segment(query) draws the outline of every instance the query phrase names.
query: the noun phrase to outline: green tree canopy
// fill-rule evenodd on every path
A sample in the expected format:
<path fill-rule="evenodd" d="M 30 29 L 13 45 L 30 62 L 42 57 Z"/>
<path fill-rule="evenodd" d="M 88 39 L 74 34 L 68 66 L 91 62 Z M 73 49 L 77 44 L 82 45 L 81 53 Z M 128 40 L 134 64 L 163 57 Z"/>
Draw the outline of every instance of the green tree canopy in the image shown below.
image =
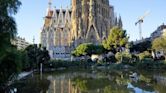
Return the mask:
<path fill-rule="evenodd" d="M 13 39 L 17 32 L 16 22 L 15 21 L 13 17 L 13 15 L 17 13 L 18 11 L 19 6 L 20 8 L 21 2 L 18 0 L 0 0 L 0 92 L 7 86 L 8 82 L 14 78 L 17 75 L 21 68 L 20 66 L 20 62 L 21 58 L 20 57 L 20 53 L 11 43 L 11 39 Z M 3 90 L 2 93 L 4 93 Z"/>
<path fill-rule="evenodd" d="M 31 68 L 36 67 L 41 63 L 45 63 L 49 61 L 50 59 L 49 53 L 48 50 L 47 51 L 45 47 L 42 48 L 40 44 L 39 46 L 36 44 L 32 45 L 29 45 L 25 50 L 27 54 L 28 58 L 28 59 L 30 63 Z"/>
<path fill-rule="evenodd" d="M 7 37 L 9 38 L 13 38 L 16 33 L 17 33 L 15 20 L 14 19 L 12 16 L 12 15 L 17 13 L 18 11 L 19 6 L 20 8 L 21 2 L 18 0 L 1 0 L 0 3 L 0 34 L 7 34 L 11 35 Z"/>
<path fill-rule="evenodd" d="M 143 52 L 151 49 L 152 45 L 152 42 L 148 40 L 146 40 L 144 41 L 139 43 L 134 45 L 134 43 L 130 48 L 131 52 L 137 51 L 142 53 Z"/>
<path fill-rule="evenodd" d="M 160 38 L 156 38 L 152 43 L 152 48 L 158 50 L 162 50 L 166 51 L 166 38 L 164 37 L 158 37 Z"/>
<path fill-rule="evenodd" d="M 9 49 L 11 46 L 11 40 L 16 34 L 17 33 L 15 20 L 14 19 L 12 16 L 12 15 L 17 13 L 18 11 L 19 6 L 20 8 L 21 2 L 18 0 L 0 0 L 0 39 L 1 37 L 0 42 L 0 57 L 1 57 L 0 59 L 2 59 L 2 58 Z"/>
<path fill-rule="evenodd" d="M 128 42 L 129 37 L 127 37 L 126 31 L 118 27 L 113 27 L 110 31 L 110 33 L 107 39 L 105 41 L 104 39 L 102 43 L 104 47 L 104 48 L 110 51 L 118 50 L 116 49 L 120 47 L 125 47 L 128 43 Z"/>
<path fill-rule="evenodd" d="M 94 45 L 90 43 L 83 43 L 85 44 L 80 44 L 72 53 L 72 55 L 77 56 L 83 56 L 87 55 L 91 56 L 93 54 L 102 54 L 104 51 L 104 49 L 102 45 Z"/>

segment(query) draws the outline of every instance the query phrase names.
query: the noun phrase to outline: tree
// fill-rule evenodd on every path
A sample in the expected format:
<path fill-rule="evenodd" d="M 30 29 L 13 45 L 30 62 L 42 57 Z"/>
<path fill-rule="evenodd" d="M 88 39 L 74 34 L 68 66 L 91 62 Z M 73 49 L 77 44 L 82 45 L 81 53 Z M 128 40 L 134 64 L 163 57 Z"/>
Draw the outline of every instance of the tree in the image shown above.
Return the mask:
<path fill-rule="evenodd" d="M 138 56 L 140 60 L 142 60 L 146 58 L 152 58 L 151 53 L 150 55 L 149 51 L 144 51 L 144 52 L 139 54 Z"/>
<path fill-rule="evenodd" d="M 94 45 L 92 50 L 94 51 L 91 53 L 96 54 L 101 54 L 105 53 L 105 49 L 104 49 L 103 45 Z"/>
<path fill-rule="evenodd" d="M 107 39 L 105 41 L 104 39 L 102 43 L 104 47 L 104 48 L 108 50 L 109 51 L 115 52 L 114 53 L 118 51 L 120 47 L 125 47 L 128 43 L 129 36 L 128 38 L 126 32 L 126 31 L 118 27 L 113 27 L 110 31 L 110 33 Z"/>
<path fill-rule="evenodd" d="M 14 47 L 11 43 L 11 39 L 13 39 L 17 32 L 16 25 L 14 18 L 11 16 L 17 13 L 19 6 L 20 8 L 21 2 L 18 0 L 0 0 L 0 92 L 4 92 L 3 91 L 11 79 L 12 80 L 17 75 L 21 68 L 20 63 L 20 53 L 21 52 L 17 51 L 16 47 Z"/>
<path fill-rule="evenodd" d="M 158 50 L 162 50 L 166 51 L 166 38 L 162 37 L 158 37 L 160 38 L 156 38 L 152 43 L 152 48 Z"/>
<path fill-rule="evenodd" d="M 21 59 L 22 71 L 25 71 L 30 70 L 31 66 L 30 61 L 28 57 L 27 51 L 23 50 L 20 50 L 21 54 Z"/>
<path fill-rule="evenodd" d="M 85 55 L 91 56 L 93 54 L 101 54 L 105 51 L 102 45 L 94 45 L 90 43 L 83 43 L 85 44 L 80 44 L 72 53 L 72 55 L 77 56 L 87 56 Z"/>
<path fill-rule="evenodd" d="M 91 44 L 85 43 L 84 44 L 80 44 L 72 53 L 72 55 L 77 56 L 83 56 L 91 54 L 90 51 L 91 53 L 90 47 L 91 49 Z"/>
<path fill-rule="evenodd" d="M 36 44 L 33 45 L 29 45 L 25 50 L 28 56 L 29 62 L 30 62 L 30 66 L 32 69 L 35 68 L 39 68 L 40 63 L 45 63 L 49 61 L 50 59 L 49 53 L 48 50 L 47 51 L 45 47 L 42 48 L 40 44 L 38 48 L 38 45 Z"/>
<path fill-rule="evenodd" d="M 20 7 L 21 3 L 20 1 L 16 0 L 1 0 L 0 3 L 0 39 L 1 37 L 0 42 L 0 58 L 1 56 L 0 60 L 0 62 L 2 58 L 3 60 L 3 55 L 5 54 L 9 47 L 10 48 L 11 46 L 11 44 L 10 40 L 14 37 L 17 32 L 16 29 L 16 24 L 12 16 L 12 14 L 16 14 L 19 7 Z"/>
<path fill-rule="evenodd" d="M 42 63 L 45 63 L 49 61 L 50 60 L 50 56 L 48 50 L 47 51 L 46 47 L 43 47 L 41 59 L 40 59 Z"/>
<path fill-rule="evenodd" d="M 154 50 L 163 51 L 166 59 L 166 38 L 164 37 L 158 37 L 160 38 L 156 38 L 152 43 L 152 47 Z"/>
<path fill-rule="evenodd" d="M 14 19 L 12 16 L 12 15 L 17 13 L 18 11 L 19 6 L 20 8 L 21 2 L 18 0 L 1 0 L 0 3 L 0 34 L 9 34 L 9 37 L 7 38 L 13 38 L 16 33 L 17 33 L 15 20 Z"/>
<path fill-rule="evenodd" d="M 125 62 L 129 62 L 132 57 L 132 55 L 128 52 L 124 52 L 126 51 L 122 52 L 118 52 L 115 54 L 115 58 L 116 58 L 118 62 L 122 62 L 120 61 Z"/>
<path fill-rule="evenodd" d="M 5 89 L 5 88 L 9 83 L 9 82 L 14 80 L 17 76 L 17 75 L 21 70 L 21 59 L 20 52 L 15 49 L 17 48 L 10 48 L 5 54 L 1 60 L 0 63 L 0 91 Z"/>
<path fill-rule="evenodd" d="M 141 52 L 147 51 L 151 49 L 152 45 L 151 41 L 146 40 L 144 41 L 139 43 L 134 45 L 134 43 L 130 48 L 131 53 L 132 52 L 137 51 L 143 53 Z"/>
<path fill-rule="evenodd" d="M 36 65 L 37 63 L 37 54 L 38 52 L 37 45 L 29 45 L 25 50 L 25 51 L 27 54 L 30 66 L 31 70 L 32 69 L 38 65 Z"/>

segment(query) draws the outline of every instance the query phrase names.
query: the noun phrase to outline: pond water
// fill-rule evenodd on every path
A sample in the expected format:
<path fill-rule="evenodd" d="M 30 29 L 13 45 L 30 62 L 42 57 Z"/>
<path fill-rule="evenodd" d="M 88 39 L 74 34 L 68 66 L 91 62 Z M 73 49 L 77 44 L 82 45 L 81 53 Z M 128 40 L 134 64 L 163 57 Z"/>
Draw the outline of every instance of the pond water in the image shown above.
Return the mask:
<path fill-rule="evenodd" d="M 161 71 L 114 71 L 96 71 L 88 70 L 77 70 L 73 71 L 58 71 L 40 74 L 35 74 L 25 79 L 18 81 L 10 87 L 13 89 L 17 91 L 17 93 L 166 93 L 166 73 L 165 73 Z"/>

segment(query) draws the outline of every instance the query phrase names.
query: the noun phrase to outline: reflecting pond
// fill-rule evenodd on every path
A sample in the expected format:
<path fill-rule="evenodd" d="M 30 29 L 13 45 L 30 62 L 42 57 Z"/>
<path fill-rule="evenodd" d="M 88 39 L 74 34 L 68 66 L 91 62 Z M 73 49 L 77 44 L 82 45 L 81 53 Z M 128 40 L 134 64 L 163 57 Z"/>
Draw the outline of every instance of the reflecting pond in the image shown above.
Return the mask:
<path fill-rule="evenodd" d="M 16 89 L 18 93 L 166 93 L 166 73 L 165 73 L 161 71 L 114 71 L 98 71 L 84 70 L 80 71 L 76 70 L 77 71 L 58 71 L 40 74 L 35 74 L 17 82 L 11 86 L 11 89 Z"/>

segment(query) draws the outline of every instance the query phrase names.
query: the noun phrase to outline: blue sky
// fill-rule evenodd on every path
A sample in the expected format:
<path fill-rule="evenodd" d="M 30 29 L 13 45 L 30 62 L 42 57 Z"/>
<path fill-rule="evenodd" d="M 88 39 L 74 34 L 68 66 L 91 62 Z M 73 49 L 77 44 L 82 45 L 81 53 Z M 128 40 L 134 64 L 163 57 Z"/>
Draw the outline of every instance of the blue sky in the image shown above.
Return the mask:
<path fill-rule="evenodd" d="M 166 1 L 164 0 L 110 0 L 110 4 L 114 6 L 116 14 L 119 15 L 121 15 L 123 22 L 123 28 L 127 30 L 128 35 L 130 36 L 130 40 L 134 40 L 139 39 L 139 31 L 137 26 L 135 26 L 135 23 L 139 17 L 140 16 L 145 15 L 143 14 L 147 11 L 150 11 L 150 14 L 146 17 L 142 26 L 143 33 L 143 37 L 149 37 L 152 32 L 160 25 L 163 23 L 165 23 L 166 25 L 166 12 L 164 12 L 166 8 L 166 4 L 165 6 Z M 20 0 L 22 1 L 22 5 L 20 9 L 18 14 L 17 14 L 15 19 L 17 23 L 18 33 L 19 36 L 23 37 L 28 41 L 32 43 L 33 39 L 33 35 L 35 38 L 35 43 L 39 43 L 40 41 L 40 35 L 41 29 L 43 25 L 44 20 L 43 17 L 45 16 L 47 7 L 48 7 L 48 0 Z M 53 2 L 53 6 L 56 6 L 56 8 L 60 8 L 61 6 L 64 8 L 71 5 L 70 0 L 52 0 Z"/>

